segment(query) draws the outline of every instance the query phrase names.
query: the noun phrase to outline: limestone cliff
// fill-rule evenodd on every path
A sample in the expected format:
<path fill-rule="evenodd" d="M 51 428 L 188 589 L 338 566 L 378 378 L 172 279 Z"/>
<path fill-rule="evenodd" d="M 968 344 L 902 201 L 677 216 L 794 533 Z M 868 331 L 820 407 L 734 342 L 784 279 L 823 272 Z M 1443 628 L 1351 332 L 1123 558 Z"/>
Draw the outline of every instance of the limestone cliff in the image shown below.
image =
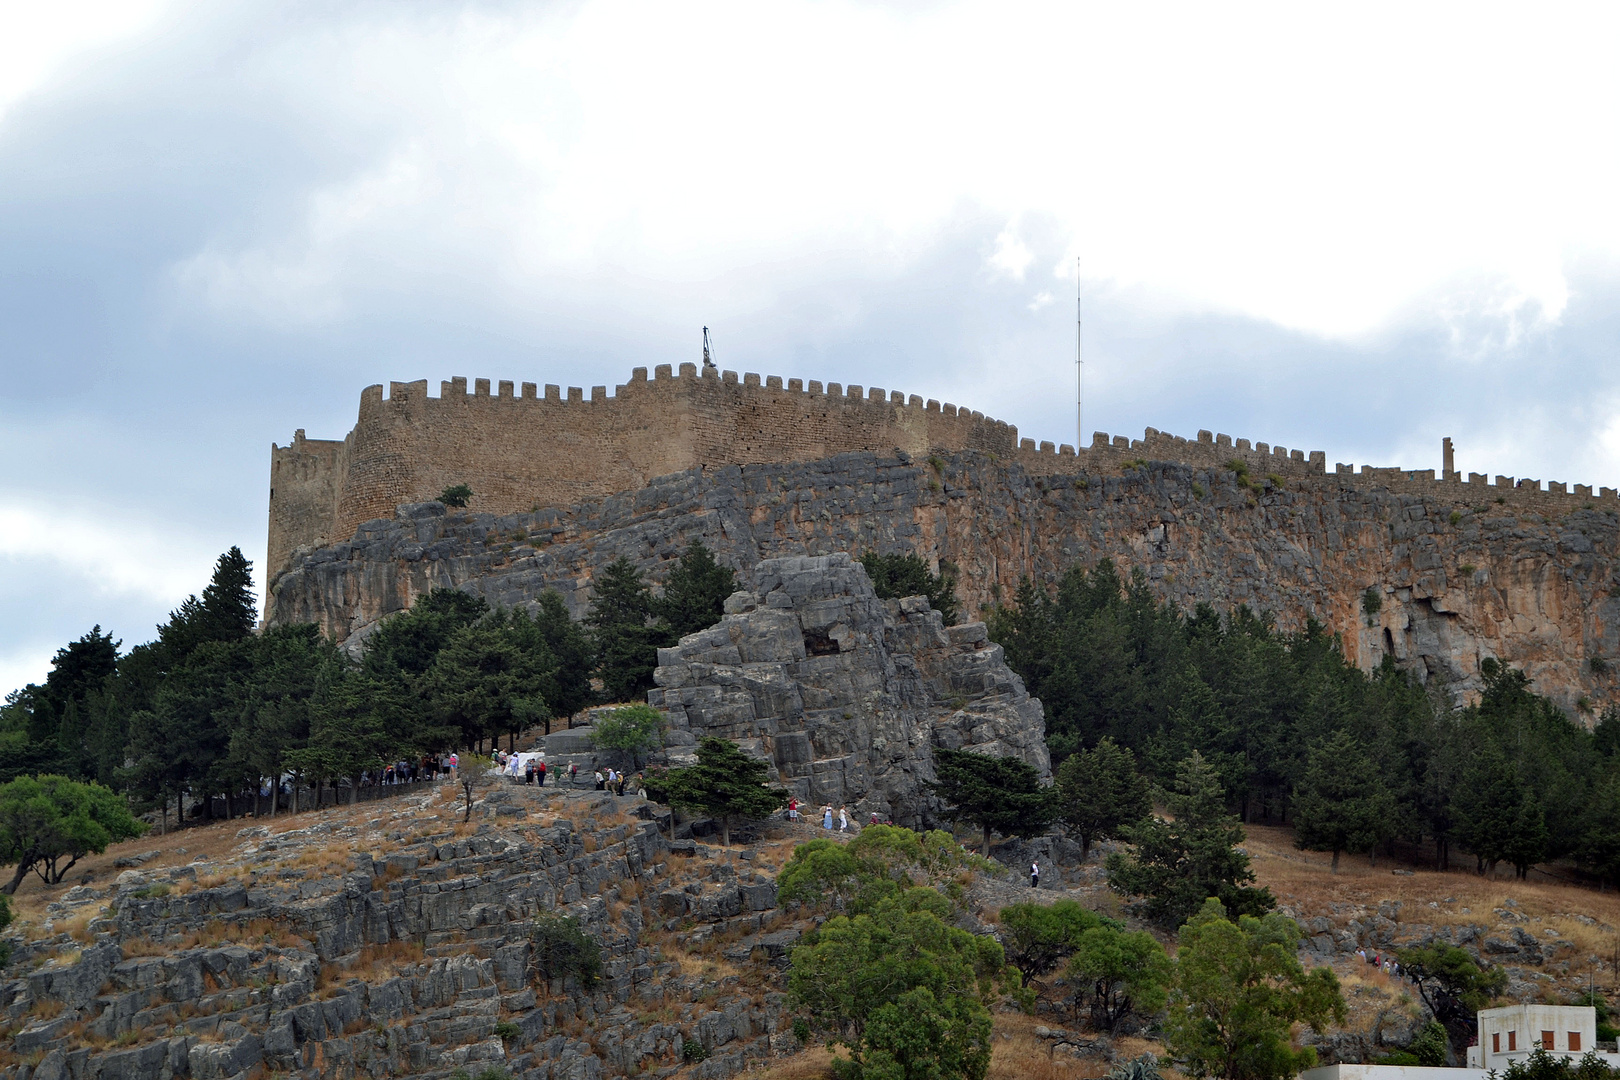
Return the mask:
<path fill-rule="evenodd" d="M 525 603 L 547 588 L 560 589 L 577 615 L 588 606 L 593 573 L 623 554 L 659 579 L 691 538 L 702 539 L 724 560 L 746 571 L 765 557 L 907 549 L 956 566 L 967 611 L 1009 596 L 1023 574 L 1049 581 L 1069 566 L 1107 556 L 1146 573 L 1158 594 L 1182 607 L 1205 601 L 1225 610 L 1240 603 L 1273 612 L 1286 628 L 1313 617 L 1343 636 L 1348 655 L 1368 667 L 1388 653 L 1424 678 L 1440 678 L 1464 696 L 1479 687 L 1479 660 L 1492 656 L 1524 668 L 1537 688 L 1575 709 L 1584 697 L 1598 710 L 1615 695 L 1617 663 L 1595 673 L 1588 660 L 1620 655 L 1620 587 L 1614 580 L 1620 515 L 1595 503 L 1550 518 L 1512 501 L 1487 500 L 1491 487 L 1431 484 L 1425 495 L 1342 475 L 1253 477 L 1218 466 L 1131 462 L 1105 472 L 1045 475 L 987 453 L 966 452 L 916 461 L 905 455 L 848 454 L 814 462 L 691 470 L 656 479 L 643 489 L 567 508 L 504 516 L 451 512 L 436 503 L 401 506 L 394 517 L 365 522 L 350 540 L 299 554 L 271 584 L 274 622 L 314 621 L 341 638 L 361 633 L 435 586 L 461 587 L 507 605 Z M 1382 600 L 1372 616 L 1362 609 L 1367 589 Z"/>
<path fill-rule="evenodd" d="M 752 573 L 752 589 L 732 595 L 721 623 L 661 651 L 650 701 L 669 710 L 673 745 L 689 747 L 705 734 L 728 738 L 772 762 L 780 780 L 809 804 L 847 805 L 860 821 L 872 814 L 910 826 L 934 822 L 939 803 L 921 783 L 934 778 L 932 747 L 937 745 L 1000 756 L 1017 755 L 1045 775 L 1050 772 L 1042 711 L 979 622 L 948 628 L 921 596 L 888 602 L 878 599 L 862 565 L 843 554 L 763 560 Z"/>

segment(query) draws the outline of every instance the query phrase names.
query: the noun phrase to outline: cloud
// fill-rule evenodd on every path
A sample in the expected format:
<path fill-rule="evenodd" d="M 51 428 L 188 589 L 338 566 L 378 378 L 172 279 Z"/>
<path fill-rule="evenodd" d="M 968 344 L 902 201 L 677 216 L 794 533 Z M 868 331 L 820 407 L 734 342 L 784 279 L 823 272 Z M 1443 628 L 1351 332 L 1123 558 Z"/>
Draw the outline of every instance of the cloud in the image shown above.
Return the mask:
<path fill-rule="evenodd" d="M 1075 441 L 1073 289 L 1086 294 L 1086 430 L 1211 429 L 1373 464 L 1437 465 L 1439 437 L 1455 436 L 1462 468 L 1613 485 L 1620 473 L 1612 342 L 1620 339 L 1620 72 L 1607 56 L 1620 13 L 1599 8 L 1522 11 L 1473 5 L 1258 6 L 801 2 L 689 5 L 586 0 L 562 4 L 244 4 L 27 9 L 0 50 L 0 482 L 11 493 L 0 554 L 0 673 L 22 670 L 99 621 L 141 641 L 232 542 L 261 557 L 270 441 L 344 435 L 367 383 L 467 374 L 586 386 L 622 382 L 632 366 L 697 359 L 700 326 L 714 327 L 724 367 L 899 388 L 983 410 L 1042 440 Z"/>

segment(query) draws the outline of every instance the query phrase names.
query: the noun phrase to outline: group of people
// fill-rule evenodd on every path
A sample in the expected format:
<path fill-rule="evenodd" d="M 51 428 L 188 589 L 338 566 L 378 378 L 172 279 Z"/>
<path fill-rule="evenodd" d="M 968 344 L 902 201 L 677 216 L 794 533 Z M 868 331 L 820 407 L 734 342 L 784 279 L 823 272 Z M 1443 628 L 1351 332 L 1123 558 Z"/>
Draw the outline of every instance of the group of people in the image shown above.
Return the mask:
<path fill-rule="evenodd" d="M 1369 952 L 1365 949 L 1358 948 L 1357 953 L 1358 958 L 1391 977 L 1398 978 L 1403 977 L 1403 970 L 1398 961 L 1391 957 L 1380 955 L 1377 951 Z"/>
<path fill-rule="evenodd" d="M 851 828 L 846 806 L 841 806 L 836 809 L 837 831 L 847 833 Z M 834 808 L 829 804 L 821 807 L 820 811 L 823 829 L 834 830 Z M 801 819 L 800 802 L 794 797 L 789 800 L 787 811 L 787 820 L 792 823 L 798 823 Z M 895 823 L 891 820 L 881 820 L 877 812 L 871 812 L 869 825 L 883 824 L 891 826 Z"/>
<path fill-rule="evenodd" d="M 605 773 L 599 768 L 595 773 L 595 788 L 600 791 L 605 790 L 622 797 L 626 794 L 626 789 L 630 782 L 625 773 L 610 768 Z M 641 774 L 638 773 L 635 784 L 635 790 L 641 791 Z"/>
<path fill-rule="evenodd" d="M 366 770 L 360 777 L 361 786 L 381 785 L 388 786 L 435 780 L 441 776 L 453 776 L 459 764 L 458 755 L 452 753 L 441 756 L 424 755 L 418 760 L 402 760 L 388 764 L 379 770 Z"/>

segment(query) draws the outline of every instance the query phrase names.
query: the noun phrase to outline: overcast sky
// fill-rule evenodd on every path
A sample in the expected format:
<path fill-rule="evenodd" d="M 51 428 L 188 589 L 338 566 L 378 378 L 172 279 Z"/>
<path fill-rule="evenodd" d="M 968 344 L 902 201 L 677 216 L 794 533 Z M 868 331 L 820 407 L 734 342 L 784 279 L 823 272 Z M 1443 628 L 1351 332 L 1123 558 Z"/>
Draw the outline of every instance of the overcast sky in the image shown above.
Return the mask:
<path fill-rule="evenodd" d="M 699 359 L 701 325 L 713 327 L 721 367 L 898 389 L 976 407 L 1037 439 L 1074 442 L 1074 292 L 1086 296 L 1087 432 L 1214 431 L 1325 453 L 1328 461 L 1438 468 L 1441 436 L 1454 436 L 1461 470 L 1620 485 L 1620 42 L 1615 5 L 1278 5 L 817 3 L 188 3 L 0 1 L 0 693 L 44 676 L 53 650 L 97 624 L 139 644 L 233 543 L 263 562 L 270 443 L 345 435 L 366 384 L 461 376 L 586 386 L 626 381 L 631 367 Z"/>

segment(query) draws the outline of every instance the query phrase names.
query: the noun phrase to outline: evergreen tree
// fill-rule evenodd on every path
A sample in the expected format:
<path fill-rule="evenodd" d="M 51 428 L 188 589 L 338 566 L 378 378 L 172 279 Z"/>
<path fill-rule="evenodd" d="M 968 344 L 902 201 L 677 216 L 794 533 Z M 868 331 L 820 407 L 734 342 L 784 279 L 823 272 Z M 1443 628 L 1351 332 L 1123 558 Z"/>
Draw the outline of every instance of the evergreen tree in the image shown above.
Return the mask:
<path fill-rule="evenodd" d="M 940 612 L 946 626 L 956 625 L 960 616 L 959 603 L 955 593 L 956 573 L 944 563 L 937 575 L 930 570 L 927 561 L 918 555 L 897 553 L 882 555 L 869 550 L 859 558 L 881 599 L 897 599 L 917 595 L 927 596 L 932 608 Z"/>
<path fill-rule="evenodd" d="M 316 712 L 327 706 L 345 675 L 348 664 L 338 649 L 323 637 L 315 624 L 297 624 L 271 628 L 253 642 L 251 671 L 241 689 L 241 719 L 231 737 L 229 755 L 237 772 L 257 791 L 266 778 L 271 783 L 270 815 L 275 815 L 280 777 L 289 770 L 291 755 L 308 745 Z"/>
<path fill-rule="evenodd" d="M 718 564 L 710 551 L 701 541 L 693 539 L 666 581 L 663 594 L 653 605 L 653 610 L 668 628 L 674 640 L 717 624 L 724 614 L 724 601 L 736 590 L 735 573 L 731 568 Z"/>
<path fill-rule="evenodd" d="M 1077 752 L 1064 760 L 1057 771 L 1056 786 L 1060 818 L 1081 841 L 1083 862 L 1095 841 L 1117 838 L 1121 827 L 1135 823 L 1148 816 L 1153 806 L 1148 782 L 1138 773 L 1134 754 L 1115 743 L 1111 736 L 1105 736 L 1093 750 Z"/>
<path fill-rule="evenodd" d="M 233 546 L 217 560 L 210 584 L 205 588 L 201 597 L 193 596 L 184 601 L 159 630 L 159 642 L 163 648 L 169 665 L 181 663 L 196 649 L 207 642 L 236 642 L 251 636 L 256 626 L 257 614 L 252 587 L 251 564 L 237 547 Z"/>
<path fill-rule="evenodd" d="M 653 687 L 652 674 L 657 665 L 656 649 L 671 642 L 667 626 L 654 622 L 655 604 L 640 571 L 628 558 L 621 556 L 606 567 L 596 581 L 591 606 L 585 622 L 591 629 L 597 656 L 596 674 L 602 680 L 604 700 L 611 702 L 644 702 L 646 693 Z"/>
<path fill-rule="evenodd" d="M 1373 853 L 1377 845 L 1395 834 L 1396 805 L 1372 760 L 1347 732 L 1341 731 L 1313 748 L 1304 774 L 1295 790 L 1295 846 L 1305 850 L 1332 852 L 1332 872 L 1337 873 L 1341 851 Z"/>
<path fill-rule="evenodd" d="M 1124 830 L 1125 839 L 1134 847 L 1130 854 L 1113 853 L 1107 861 L 1109 887 L 1123 895 L 1141 898 L 1137 905 L 1144 916 L 1166 928 L 1175 927 L 1199 909 L 1206 898 L 1217 898 L 1225 909 L 1241 914 L 1258 914 L 1269 910 L 1276 904 L 1269 890 L 1252 886 L 1254 875 L 1247 855 L 1236 847 L 1244 838 L 1243 829 L 1226 810 L 1219 782 L 1210 766 L 1196 752 L 1183 762 L 1174 785 L 1163 797 L 1172 819 L 1154 816 Z"/>
<path fill-rule="evenodd" d="M 436 658 L 423 683 L 435 714 L 446 726 L 459 730 L 463 745 L 479 745 L 485 737 L 495 740 L 503 733 L 510 735 L 551 715 L 539 687 L 543 669 L 536 661 L 542 659 L 519 651 L 499 619 L 486 619 L 455 631 Z"/>
<path fill-rule="evenodd" d="M 1507 756 L 1495 744 L 1488 744 L 1464 768 L 1452 805 L 1457 821 L 1455 832 L 1459 842 L 1475 856 L 1481 872 L 1492 872 L 1497 863 L 1509 856 L 1523 793 Z"/>
<path fill-rule="evenodd" d="M 968 822 L 982 829 L 982 855 L 988 858 L 992 831 L 1008 836 L 1032 837 L 1042 834 L 1054 821 L 1058 807 L 1051 790 L 1041 788 L 1035 768 L 1018 758 L 1009 756 L 995 757 L 937 746 L 934 751 L 936 779 L 927 787 L 951 805 L 945 812 L 949 819 Z"/>
<path fill-rule="evenodd" d="M 668 770 L 660 775 L 647 777 L 648 791 L 661 801 L 715 818 L 721 823 L 723 844 L 729 847 L 731 828 L 735 821 L 764 818 L 787 802 L 787 791 L 769 786 L 769 769 L 766 763 L 745 753 L 733 742 L 712 736 L 705 736 L 698 745 L 696 764 Z"/>
<path fill-rule="evenodd" d="M 546 590 L 540 596 L 530 622 L 549 653 L 549 667 L 541 677 L 540 691 L 556 717 L 571 717 L 589 704 L 592 693 L 590 679 L 593 662 L 592 643 L 582 628 L 570 618 L 561 595 L 556 590 Z M 525 632 L 519 629 L 520 642 L 525 639 Z M 546 731 L 550 734 L 549 719 Z"/>
<path fill-rule="evenodd" d="M 1477 1013 L 1491 1004 L 1492 999 L 1504 991 L 1508 982 L 1507 973 L 1500 967 L 1480 967 L 1465 949 L 1439 942 L 1399 950 L 1397 959 L 1406 975 L 1413 981 L 1430 1012 L 1445 1028 L 1454 1048 L 1460 1052 L 1474 1035 Z"/>
<path fill-rule="evenodd" d="M 1521 880 L 1526 879 L 1529 868 L 1547 858 L 1551 839 L 1542 805 L 1534 790 L 1526 787 L 1514 814 L 1512 828 L 1503 845 L 1503 856 L 1515 869 L 1517 877 Z"/>
<path fill-rule="evenodd" d="M 1192 1075 L 1242 1080 L 1285 1080 L 1316 1064 L 1313 1048 L 1293 1049 L 1291 1035 L 1294 1024 L 1305 1023 L 1319 1033 L 1331 1022 L 1344 1023 L 1346 1009 L 1336 976 L 1327 965 L 1305 972 L 1296 954 L 1300 933 L 1292 920 L 1273 912 L 1260 919 L 1246 914 L 1234 924 L 1218 902 L 1211 897 L 1180 930 L 1176 977 L 1165 1023 L 1165 1042 Z"/>

